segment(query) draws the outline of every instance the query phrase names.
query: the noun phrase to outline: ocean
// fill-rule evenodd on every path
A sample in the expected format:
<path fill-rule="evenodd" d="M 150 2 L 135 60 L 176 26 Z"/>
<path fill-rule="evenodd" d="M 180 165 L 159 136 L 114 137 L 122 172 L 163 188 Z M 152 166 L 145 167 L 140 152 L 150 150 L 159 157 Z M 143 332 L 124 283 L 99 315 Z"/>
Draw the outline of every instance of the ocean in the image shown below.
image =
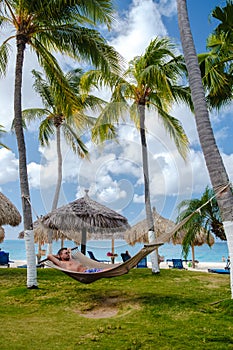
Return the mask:
<path fill-rule="evenodd" d="M 211 248 L 206 244 L 195 248 L 195 259 L 201 262 L 222 262 L 223 257 L 228 258 L 228 251 L 227 242 L 217 242 Z M 10 260 L 26 260 L 25 242 L 22 238 L 17 240 L 5 240 L 0 244 L 0 248 L 5 251 L 9 252 Z M 91 250 L 94 254 L 97 259 L 107 259 L 107 253 L 111 251 L 111 240 L 93 240 L 87 242 L 86 251 Z M 123 240 L 115 240 L 114 244 L 115 248 L 115 252 L 118 256 L 115 260 L 115 262 L 121 262 L 121 258 L 120 254 L 128 250 L 131 255 L 133 255 L 140 250 L 143 245 L 138 243 L 134 246 L 130 246 Z M 182 249 L 181 245 L 175 245 L 166 243 L 159 248 L 159 254 L 166 259 L 177 258 L 182 258 Z M 61 245 L 60 241 L 53 242 L 53 253 L 55 254 L 59 250 Z M 70 241 L 65 241 L 64 246 L 67 247 L 75 247 L 74 242 Z M 37 243 L 35 245 L 35 250 L 37 254 L 38 248 Z M 41 247 L 47 251 L 47 245 Z M 191 259 L 191 251 L 188 256 L 188 259 Z M 150 259 L 148 256 L 148 262 Z"/>

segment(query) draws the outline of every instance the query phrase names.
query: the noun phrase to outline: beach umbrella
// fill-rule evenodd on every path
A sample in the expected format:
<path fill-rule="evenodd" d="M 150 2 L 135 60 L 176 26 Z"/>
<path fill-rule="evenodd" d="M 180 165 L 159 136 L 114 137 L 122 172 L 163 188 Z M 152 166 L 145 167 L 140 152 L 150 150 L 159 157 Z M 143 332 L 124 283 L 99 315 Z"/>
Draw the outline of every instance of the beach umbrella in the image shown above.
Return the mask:
<path fill-rule="evenodd" d="M 85 255 L 86 245 L 86 239 L 106 239 L 111 237 L 113 239 L 119 237 L 119 233 L 124 231 L 130 227 L 126 218 L 115 211 L 91 199 L 88 195 L 88 190 L 86 190 L 85 196 L 52 211 L 41 218 L 42 225 L 53 230 L 60 230 L 67 237 L 77 242 L 81 240 L 81 250 Z"/>
<path fill-rule="evenodd" d="M 191 245 L 192 257 L 192 266 L 195 267 L 195 254 L 194 247 L 197 246 L 202 246 L 203 244 L 207 244 L 210 246 L 212 246 L 215 242 L 214 236 L 210 233 L 208 234 L 206 230 L 203 227 L 195 236 L 195 237 Z M 171 237 L 171 242 L 176 245 L 177 244 L 182 244 L 187 232 L 185 229 L 179 231 Z"/>
<path fill-rule="evenodd" d="M 1 244 L 4 240 L 5 236 L 5 232 L 2 226 L 0 226 L 0 242 Z"/>
<path fill-rule="evenodd" d="M 133 226 L 125 232 L 124 237 L 124 238 L 129 245 L 134 245 L 137 243 L 148 243 L 148 233 L 149 229 L 148 224 L 146 219 L 144 219 Z M 159 214 L 157 212 L 155 208 L 153 206 L 153 210 L 152 212 L 155 231 L 157 238 L 162 234 L 170 231 L 175 227 L 175 223 L 163 217 Z"/>
<path fill-rule="evenodd" d="M 21 216 L 19 212 L 12 202 L 4 195 L 0 192 L 0 226 L 4 225 L 8 225 L 15 226 L 19 225 L 21 221 Z"/>

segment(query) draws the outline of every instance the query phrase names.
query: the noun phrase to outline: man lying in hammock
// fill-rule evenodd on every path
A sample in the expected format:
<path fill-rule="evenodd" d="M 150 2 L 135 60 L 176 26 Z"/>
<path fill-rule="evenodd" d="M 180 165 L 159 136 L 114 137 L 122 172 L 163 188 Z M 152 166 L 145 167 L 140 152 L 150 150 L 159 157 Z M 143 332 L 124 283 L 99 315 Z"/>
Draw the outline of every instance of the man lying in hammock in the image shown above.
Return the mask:
<path fill-rule="evenodd" d="M 69 271 L 81 272 L 90 273 L 99 272 L 108 269 L 93 268 L 89 268 L 83 265 L 76 260 L 72 259 L 71 254 L 71 249 L 65 248 L 61 248 L 56 255 L 48 254 L 47 259 L 51 261 L 56 265 L 64 269 L 71 270 Z"/>

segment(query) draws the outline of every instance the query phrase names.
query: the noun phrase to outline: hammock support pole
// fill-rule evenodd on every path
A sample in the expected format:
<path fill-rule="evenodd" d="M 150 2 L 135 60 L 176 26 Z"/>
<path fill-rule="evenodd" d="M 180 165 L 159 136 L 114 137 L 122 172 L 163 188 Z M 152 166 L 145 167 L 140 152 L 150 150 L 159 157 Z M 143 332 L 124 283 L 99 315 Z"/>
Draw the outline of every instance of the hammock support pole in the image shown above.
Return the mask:
<path fill-rule="evenodd" d="M 87 235 L 86 228 L 82 228 L 82 232 L 81 247 L 81 253 L 85 255 L 86 255 L 86 239 Z"/>

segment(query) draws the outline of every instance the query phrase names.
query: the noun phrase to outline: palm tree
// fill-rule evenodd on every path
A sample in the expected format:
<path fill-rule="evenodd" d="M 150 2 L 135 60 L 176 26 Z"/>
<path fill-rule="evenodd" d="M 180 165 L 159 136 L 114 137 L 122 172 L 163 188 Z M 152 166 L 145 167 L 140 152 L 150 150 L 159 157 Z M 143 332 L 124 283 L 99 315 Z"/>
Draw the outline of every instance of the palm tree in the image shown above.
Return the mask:
<path fill-rule="evenodd" d="M 2 125 L 0 125 L 0 140 L 1 138 L 6 131 L 4 129 Z M 9 149 L 6 145 L 1 142 L 0 143 L 0 147 L 3 147 L 9 150 Z"/>
<path fill-rule="evenodd" d="M 68 100 L 65 95 L 61 96 L 54 91 L 53 90 L 48 81 L 45 80 L 39 72 L 33 70 L 34 82 L 34 90 L 39 93 L 44 105 L 44 108 L 33 108 L 22 111 L 23 119 L 26 124 L 31 122 L 37 119 L 42 120 L 39 129 L 39 141 L 42 146 L 49 145 L 51 137 L 55 135 L 58 161 L 57 174 L 57 183 L 51 210 L 57 209 L 62 180 L 62 163 L 61 140 L 61 129 L 63 132 L 64 138 L 66 142 L 72 149 L 76 153 L 82 158 L 87 156 L 88 152 L 81 139 L 80 135 L 88 121 L 87 117 L 83 112 L 83 108 L 92 106 L 94 102 L 99 102 L 97 98 L 89 96 L 83 100 L 81 96 L 78 95 L 79 91 L 79 83 L 82 72 L 79 68 L 66 74 L 65 78 L 67 79 L 68 83 L 71 87 L 73 94 L 76 95 L 76 99 L 73 103 Z M 52 233 L 49 237 L 49 250 L 52 254 Z M 81 106 L 77 109 L 77 105 Z"/>
<path fill-rule="evenodd" d="M 0 74 L 3 75 L 6 70 L 8 61 L 10 54 L 10 41 L 15 38 L 17 51 L 16 56 L 15 79 L 14 102 L 14 124 L 16 135 L 19 154 L 19 173 L 22 202 L 24 228 L 27 257 L 27 288 L 37 288 L 37 279 L 33 232 L 32 215 L 27 170 L 26 150 L 22 122 L 22 103 L 21 98 L 23 65 L 26 47 L 29 46 L 32 51 L 36 53 L 39 63 L 43 68 L 51 84 L 55 84 L 61 91 L 68 93 L 68 87 L 64 78 L 61 70 L 52 52 L 60 52 L 75 58 L 87 60 L 95 66 L 103 70 L 106 75 L 110 69 L 118 70 L 119 57 L 113 48 L 109 47 L 103 37 L 95 30 L 90 28 L 99 23 L 106 24 L 109 28 L 113 17 L 113 10 L 111 0 L 70 1 L 60 0 L 50 2 L 46 0 L 35 1 L 29 0 L 0 0 L 0 14 L 1 18 L 0 25 L 1 30 L 10 30 L 11 35 L 0 45 Z"/>
<path fill-rule="evenodd" d="M 191 222 L 199 222 L 201 227 L 207 231 L 211 232 L 218 238 L 222 240 L 226 240 L 226 236 L 224 231 L 222 222 L 220 212 L 214 191 L 207 186 L 205 190 L 200 199 L 195 198 L 190 200 L 183 200 L 177 207 L 179 214 L 177 218 L 177 222 L 180 222 L 194 212 L 195 213 L 188 222 L 192 226 Z"/>
<path fill-rule="evenodd" d="M 104 83 L 109 83 L 113 90 L 111 100 L 107 107 L 99 118 L 99 123 L 114 122 L 118 121 L 120 117 L 124 117 L 125 112 L 130 111 L 130 117 L 134 122 L 140 132 L 142 152 L 142 159 L 144 178 L 145 200 L 146 217 L 149 229 L 148 238 L 150 242 L 155 240 L 155 232 L 150 198 L 149 177 L 149 170 L 147 148 L 145 120 L 146 116 L 146 109 L 157 112 L 158 116 L 171 137 L 174 141 L 182 157 L 186 157 L 188 146 L 188 141 L 183 129 L 178 120 L 169 114 L 169 110 L 173 102 L 182 101 L 188 102 L 191 106 L 191 99 L 188 89 L 178 85 L 178 81 L 182 76 L 184 72 L 184 63 L 181 56 L 176 57 L 174 53 L 174 47 L 170 41 L 166 38 L 161 39 L 155 38 L 149 45 L 143 55 L 137 57 L 131 61 L 128 68 L 125 72 L 122 77 L 114 75 Z M 86 89 L 94 81 L 103 83 L 100 74 L 95 72 L 87 74 L 82 84 Z M 151 255 L 153 273 L 159 273 L 158 254 L 158 250 Z"/>
<path fill-rule="evenodd" d="M 207 95 L 207 100 L 211 108 L 215 108 L 219 109 L 225 105 L 231 103 L 232 99 L 232 87 L 233 83 L 232 66 L 233 55 L 232 53 L 233 37 L 232 24 L 233 2 L 232 0 L 228 0 L 226 6 L 222 8 L 217 6 L 212 13 L 212 17 L 220 21 L 220 24 L 215 28 L 214 33 L 209 36 L 207 40 L 207 46 L 208 52 L 204 53 L 198 55 L 199 63 L 204 86 L 205 86 Z"/>
<path fill-rule="evenodd" d="M 226 240 L 226 238 L 223 226 L 221 219 L 220 212 L 214 193 L 213 189 L 211 189 L 207 186 L 205 190 L 200 199 L 194 198 L 190 200 L 183 200 L 177 207 L 178 211 L 178 215 L 176 221 L 178 223 L 183 221 L 187 217 L 191 216 L 189 220 L 183 225 L 184 232 L 186 233 L 182 242 L 183 247 L 183 251 L 186 258 L 190 248 L 194 243 L 201 233 L 203 237 L 206 236 L 206 242 L 209 243 L 209 239 L 211 233 L 222 240 Z M 174 238 L 179 237 L 180 233 L 177 232 L 174 234 Z M 192 264 L 195 264 L 194 260 Z"/>
<path fill-rule="evenodd" d="M 51 209 L 52 211 L 57 208 L 62 180 L 62 163 L 61 140 L 61 131 L 63 131 L 63 135 L 66 142 L 71 148 L 74 153 L 78 154 L 81 158 L 88 157 L 88 152 L 86 147 L 82 141 L 80 134 L 91 127 L 95 124 L 96 118 L 90 116 L 85 114 L 86 110 L 90 110 L 96 113 L 107 103 L 96 96 L 88 94 L 82 95 L 80 92 L 80 81 L 83 74 L 83 69 L 75 69 L 64 75 L 76 100 L 70 101 L 69 96 L 64 95 L 60 96 L 55 89 L 43 78 L 41 73 L 34 70 L 32 72 L 34 79 L 34 89 L 40 96 L 43 102 L 44 108 L 33 108 L 22 111 L 23 119 L 25 126 L 36 120 L 42 120 L 39 129 L 39 140 L 42 147 L 49 144 L 51 139 L 55 134 L 56 143 L 58 164 L 57 171 L 57 182 Z M 112 125 L 105 125 L 104 130 L 96 130 L 96 137 L 102 138 L 103 136 L 107 139 L 115 137 L 115 131 Z M 49 251 L 52 255 L 52 232 L 49 232 L 48 237 L 49 247 Z"/>
<path fill-rule="evenodd" d="M 186 0 L 177 0 L 178 16 L 179 25 L 182 44 L 185 60 L 187 67 L 193 103 L 194 104 L 195 118 L 199 137 L 206 164 L 219 207 L 228 244 L 229 253 L 232 265 L 233 257 L 233 223 L 232 219 L 233 215 L 233 198 L 228 176 L 215 140 L 209 117 L 204 88 L 202 84 L 202 80 L 195 48 L 189 22 Z M 233 297 L 233 273 L 231 273 L 231 285 L 232 299 Z"/>

